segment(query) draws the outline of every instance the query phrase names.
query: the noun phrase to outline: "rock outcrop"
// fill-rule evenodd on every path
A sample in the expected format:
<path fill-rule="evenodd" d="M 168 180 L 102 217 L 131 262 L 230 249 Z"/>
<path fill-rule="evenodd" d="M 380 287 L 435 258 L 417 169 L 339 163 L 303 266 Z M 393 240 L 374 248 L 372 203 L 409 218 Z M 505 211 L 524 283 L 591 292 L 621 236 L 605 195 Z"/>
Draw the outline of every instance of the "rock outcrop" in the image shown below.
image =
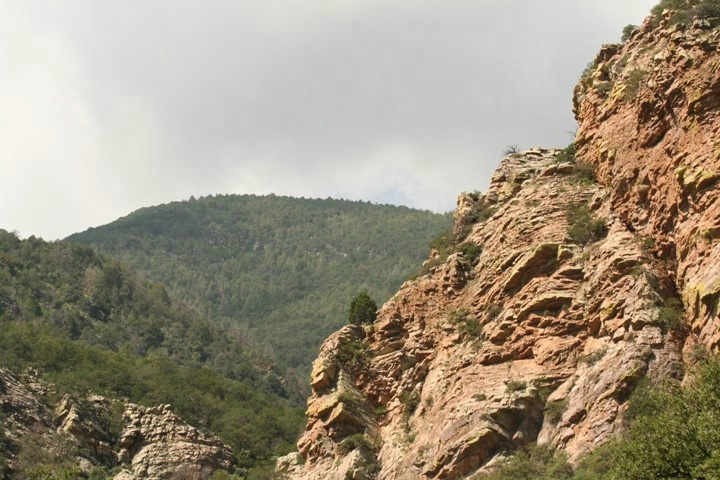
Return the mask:
<path fill-rule="evenodd" d="M 307 428 L 297 447 L 304 461 L 288 457 L 277 467 L 294 479 L 457 479 L 481 471 L 502 455 L 535 440 L 565 450 L 573 461 L 621 432 L 628 398 L 641 377 L 680 377 L 701 352 L 719 347 L 720 249 L 720 141 L 720 31 L 699 20 L 686 27 L 668 26 L 667 18 L 658 25 L 650 17 L 624 45 L 605 46 L 575 91 L 575 110 L 580 127 L 576 141 L 577 152 L 537 149 L 510 155 L 501 162 L 486 193 L 465 193 L 459 197 L 448 256 L 434 250 L 428 273 L 404 284 L 396 295 L 380 309 L 374 325 L 346 327 L 327 339 L 313 368 Z"/>
<path fill-rule="evenodd" d="M 209 478 L 214 471 L 219 469 L 230 470 L 236 462 L 232 451 L 213 435 L 205 434 L 184 422 L 181 418 L 172 413 L 170 406 L 166 405 L 150 408 L 128 404 L 124 416 L 126 425 L 119 439 L 120 452 L 118 456 L 121 463 L 130 466 L 114 478 L 119 480 L 179 478 Z"/>
<path fill-rule="evenodd" d="M 98 467 L 120 467 L 122 471 L 114 477 L 119 480 L 186 478 L 201 479 L 210 478 L 217 469 L 231 471 L 236 462 L 232 451 L 215 436 L 201 432 L 173 414 L 169 405 L 148 408 L 111 400 L 95 395 L 80 400 L 65 394 L 52 411 L 38 397 L 49 393 L 48 388 L 31 375 L 21 379 L 0 367 L 0 477 L 21 474 L 28 468 L 37 465 L 77 465 L 82 471 L 89 472 Z"/>
<path fill-rule="evenodd" d="M 639 238 L 647 239 L 652 253 L 663 261 L 677 288 L 691 323 L 691 338 L 686 347 L 686 355 L 698 344 L 716 348 L 720 343 L 720 326 L 716 312 L 720 288 L 720 242 L 720 208 L 718 184 L 720 177 L 720 29 L 712 28 L 706 20 L 698 19 L 686 27 L 668 24 L 671 14 L 667 12 L 660 26 L 655 28 L 652 18 L 648 18 L 625 45 L 605 48 L 595 60 L 593 69 L 576 89 L 574 101 L 579 127 L 576 143 L 581 157 L 595 166 L 600 180 L 608 188 L 609 202 L 614 213 Z"/>

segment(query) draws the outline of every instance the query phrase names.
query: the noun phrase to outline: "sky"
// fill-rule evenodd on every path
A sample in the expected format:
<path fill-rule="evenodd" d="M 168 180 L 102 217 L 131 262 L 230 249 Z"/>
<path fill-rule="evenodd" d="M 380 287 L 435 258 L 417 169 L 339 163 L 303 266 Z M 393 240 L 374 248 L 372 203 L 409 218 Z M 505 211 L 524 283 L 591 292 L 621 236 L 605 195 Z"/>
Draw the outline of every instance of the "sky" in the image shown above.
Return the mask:
<path fill-rule="evenodd" d="M 213 194 L 274 194 L 312 198 L 332 197 L 402 205 L 441 212 L 452 210 L 459 192 L 484 190 L 506 147 L 566 147 L 576 127 L 571 102 L 573 85 L 603 43 L 618 42 L 624 25 L 639 24 L 657 0 L 289 0 L 215 0 L 206 2 L 179 0 L 0 0 L 0 225 L 2 229 L 53 240 L 112 221 L 142 207 Z"/>

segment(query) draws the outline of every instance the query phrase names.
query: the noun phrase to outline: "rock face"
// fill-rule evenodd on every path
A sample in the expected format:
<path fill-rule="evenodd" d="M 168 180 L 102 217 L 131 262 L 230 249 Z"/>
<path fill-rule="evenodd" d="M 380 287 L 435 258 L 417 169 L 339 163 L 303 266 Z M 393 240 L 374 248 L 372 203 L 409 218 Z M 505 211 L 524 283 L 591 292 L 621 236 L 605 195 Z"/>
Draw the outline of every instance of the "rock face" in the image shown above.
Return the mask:
<path fill-rule="evenodd" d="M 114 477 L 118 480 L 179 478 L 209 478 L 216 469 L 230 470 L 235 462 L 232 451 L 213 435 L 207 435 L 190 426 L 172 412 L 169 405 L 147 408 L 132 404 L 128 404 L 124 416 L 126 425 L 119 439 L 120 450 L 119 457 L 121 462 L 130 467 Z"/>
<path fill-rule="evenodd" d="M 32 378 L 21 379 L 0 367 L 0 477 L 4 478 L 21 473 L 27 468 L 39 464 L 53 464 L 58 461 L 71 462 L 87 472 L 100 465 L 107 467 L 119 466 L 123 469 L 115 478 L 119 480 L 184 478 L 209 479 L 216 470 L 231 470 L 236 461 L 231 450 L 214 436 L 202 433 L 171 412 L 170 405 L 149 408 L 113 401 L 96 395 L 80 400 L 67 395 L 63 396 L 53 411 L 38 399 L 38 395 L 48 393 L 47 388 Z"/>
<path fill-rule="evenodd" d="M 596 60 L 594 70 L 576 89 L 574 104 L 580 127 L 576 142 L 581 157 L 595 166 L 601 182 L 608 187 L 609 202 L 618 219 L 639 237 L 652 240 L 651 253 L 663 260 L 683 300 L 691 326 L 691 341 L 687 343 L 686 354 L 698 343 L 715 348 L 720 342 L 720 330 L 716 313 L 720 284 L 720 266 L 717 261 L 720 250 L 720 209 L 718 184 L 720 174 L 720 30 L 711 28 L 705 20 L 697 20 L 687 27 L 666 25 L 669 13 L 658 28 L 648 19 L 624 46 L 604 49 Z"/>
<path fill-rule="evenodd" d="M 643 376 L 683 378 L 685 368 L 705 349 L 716 349 L 720 343 L 720 321 L 717 309 L 720 296 L 720 190 L 720 121 L 720 33 L 699 20 L 685 29 L 646 21 L 625 45 L 606 46 L 575 91 L 575 110 L 580 127 L 575 160 L 559 150 L 532 149 L 503 159 L 487 192 L 460 195 L 448 256 L 435 251 L 427 274 L 407 283 L 381 309 L 373 326 L 347 326 L 327 339 L 313 368 L 307 428 L 297 447 L 304 460 L 286 458 L 278 467 L 294 479 L 457 479 L 480 471 L 497 457 L 533 440 L 565 449 L 572 461 L 621 432 L 628 396 Z"/>

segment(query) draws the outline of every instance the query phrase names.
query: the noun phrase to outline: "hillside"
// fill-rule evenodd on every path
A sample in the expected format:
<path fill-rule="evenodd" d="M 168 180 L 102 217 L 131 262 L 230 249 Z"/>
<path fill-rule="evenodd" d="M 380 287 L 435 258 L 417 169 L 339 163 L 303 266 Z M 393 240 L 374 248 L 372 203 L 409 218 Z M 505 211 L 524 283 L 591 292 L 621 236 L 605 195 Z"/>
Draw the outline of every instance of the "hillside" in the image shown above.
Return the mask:
<path fill-rule="evenodd" d="M 75 403 L 87 407 L 93 395 L 104 395 L 102 412 L 108 426 L 96 435 L 92 429 L 69 429 L 75 440 L 67 440 L 95 469 L 106 473 L 118 464 L 122 431 L 133 429 L 122 418 L 124 408 L 133 412 L 126 420 L 143 415 L 129 403 L 153 407 L 164 403 L 195 427 L 216 433 L 228 446 L 215 439 L 206 441 L 233 462 L 217 465 L 237 465 L 241 470 L 255 467 L 284 451 L 295 438 L 301 423 L 301 412 L 286 399 L 288 395 L 271 365 L 250 353 L 240 337 L 218 327 L 167 293 L 161 285 L 143 281 L 130 266 L 98 254 L 88 247 L 61 242 L 48 243 L 33 237 L 22 241 L 13 234 L 0 230 L 0 424 L 0 471 L 22 473 L 39 466 L 79 465 L 73 456 L 61 455 L 53 459 L 40 455 L 40 451 L 64 440 L 52 434 L 62 423 L 52 409 Z M 169 413 L 169 407 L 161 412 L 179 436 L 194 430 Z M 137 448 L 124 457 L 128 465 L 143 445 L 139 438 Z M 98 442 L 103 442 L 105 454 L 97 455 Z M 30 379 L 22 385 L 17 375 Z M 77 400 L 62 400 L 67 393 Z M 102 425 L 90 416 L 90 424 Z M 184 461 L 176 458 L 169 463 Z"/>
<path fill-rule="evenodd" d="M 89 245 L 128 262 L 212 319 L 215 324 L 242 330 L 266 353 L 289 369 L 300 369 L 303 384 L 321 340 L 344 323 L 351 298 L 365 288 L 379 302 L 387 300 L 404 279 L 417 271 L 428 250 L 428 242 L 450 226 L 450 217 L 402 207 L 328 199 L 299 199 L 277 196 L 219 195 L 141 209 L 110 224 L 70 236 L 68 240 Z"/>
<path fill-rule="evenodd" d="M 604 46 L 575 89 L 574 102 L 579 128 L 575 142 L 564 150 L 536 148 L 508 156 L 500 163 L 486 194 L 461 194 L 454 217 L 453 237 L 446 251 L 438 251 L 427 274 L 404 284 L 370 324 L 345 326 L 326 339 L 314 364 L 306 430 L 298 444 L 299 452 L 280 459 L 278 469 L 294 479 L 349 478 L 394 479 L 581 479 L 717 478 L 720 455 L 719 364 L 715 354 L 720 346 L 718 303 L 720 296 L 720 142 L 720 6 L 716 1 L 662 1 L 641 26 L 629 30 L 625 44 Z"/>

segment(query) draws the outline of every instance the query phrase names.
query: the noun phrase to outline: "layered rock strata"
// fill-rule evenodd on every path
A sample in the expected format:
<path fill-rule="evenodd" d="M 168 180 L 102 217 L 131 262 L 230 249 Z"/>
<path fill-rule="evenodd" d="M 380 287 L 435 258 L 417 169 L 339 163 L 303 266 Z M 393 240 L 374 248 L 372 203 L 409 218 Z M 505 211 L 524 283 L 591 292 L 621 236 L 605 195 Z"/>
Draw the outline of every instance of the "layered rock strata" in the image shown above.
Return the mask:
<path fill-rule="evenodd" d="M 718 183 L 720 179 L 720 32 L 706 20 L 696 20 L 687 26 L 668 24 L 672 13 L 666 12 L 659 27 L 654 27 L 654 18 L 648 18 L 624 46 L 606 46 L 597 57 L 591 70 L 576 89 L 574 100 L 579 129 L 576 142 L 582 159 L 595 165 L 600 181 L 607 186 L 611 208 L 620 221 L 638 237 L 646 239 L 654 256 L 661 259 L 677 287 L 691 322 L 691 337 L 686 348 L 687 356 L 699 345 L 715 348 L 720 344 L 720 325 L 716 314 L 720 291 L 720 208 Z"/>
<path fill-rule="evenodd" d="M 236 461 L 231 450 L 216 437 L 202 432 L 186 423 L 166 405 L 150 408 L 114 401 L 95 395 L 79 400 L 68 395 L 63 396 L 53 411 L 38 398 L 50 392 L 47 387 L 33 378 L 22 379 L 0 367 L 0 478 L 10 478 L 35 465 L 76 464 L 86 473 L 98 466 L 121 468 L 115 479 L 123 480 L 185 478 L 202 479 L 210 478 L 217 470 L 231 471 Z"/>
<path fill-rule="evenodd" d="M 681 336 L 662 317 L 675 293 L 667 268 L 612 211 L 607 189 L 589 179 L 584 165 L 560 159 L 558 150 L 535 149 L 504 159 L 485 195 L 463 194 L 458 201 L 453 236 L 459 242 L 445 261 L 420 278 L 405 283 L 396 296 L 383 306 L 373 326 L 348 326 L 326 340 L 312 372 L 313 395 L 308 402 L 308 427 L 298 446 L 306 464 L 292 478 L 458 479 L 480 469 L 496 456 L 538 439 L 566 449 L 574 459 L 620 431 L 623 406 L 635 383 L 646 374 L 682 375 Z M 598 231 L 583 245 L 572 237 L 570 219 L 576 211 L 586 211 L 586 222 L 595 222 Z M 365 461 L 346 466 L 349 448 L 363 454 Z"/>
<path fill-rule="evenodd" d="M 396 296 L 383 306 L 374 325 L 345 328 L 327 339 L 313 368 L 307 428 L 298 445 L 301 457 L 285 457 L 278 467 L 295 479 L 455 479 L 474 474 L 523 444 L 536 441 L 564 449 L 574 461 L 622 431 L 627 398 L 642 377 L 683 377 L 686 366 L 720 345 L 718 302 L 720 295 L 720 135 L 720 31 L 701 19 L 686 26 L 670 25 L 668 11 L 661 21 L 649 17 L 625 44 L 605 46 L 575 89 L 574 108 L 579 125 L 576 143 L 577 152 L 535 149 L 503 159 L 487 192 L 460 195 L 448 257 L 434 250 L 422 277 L 404 284 Z"/>

